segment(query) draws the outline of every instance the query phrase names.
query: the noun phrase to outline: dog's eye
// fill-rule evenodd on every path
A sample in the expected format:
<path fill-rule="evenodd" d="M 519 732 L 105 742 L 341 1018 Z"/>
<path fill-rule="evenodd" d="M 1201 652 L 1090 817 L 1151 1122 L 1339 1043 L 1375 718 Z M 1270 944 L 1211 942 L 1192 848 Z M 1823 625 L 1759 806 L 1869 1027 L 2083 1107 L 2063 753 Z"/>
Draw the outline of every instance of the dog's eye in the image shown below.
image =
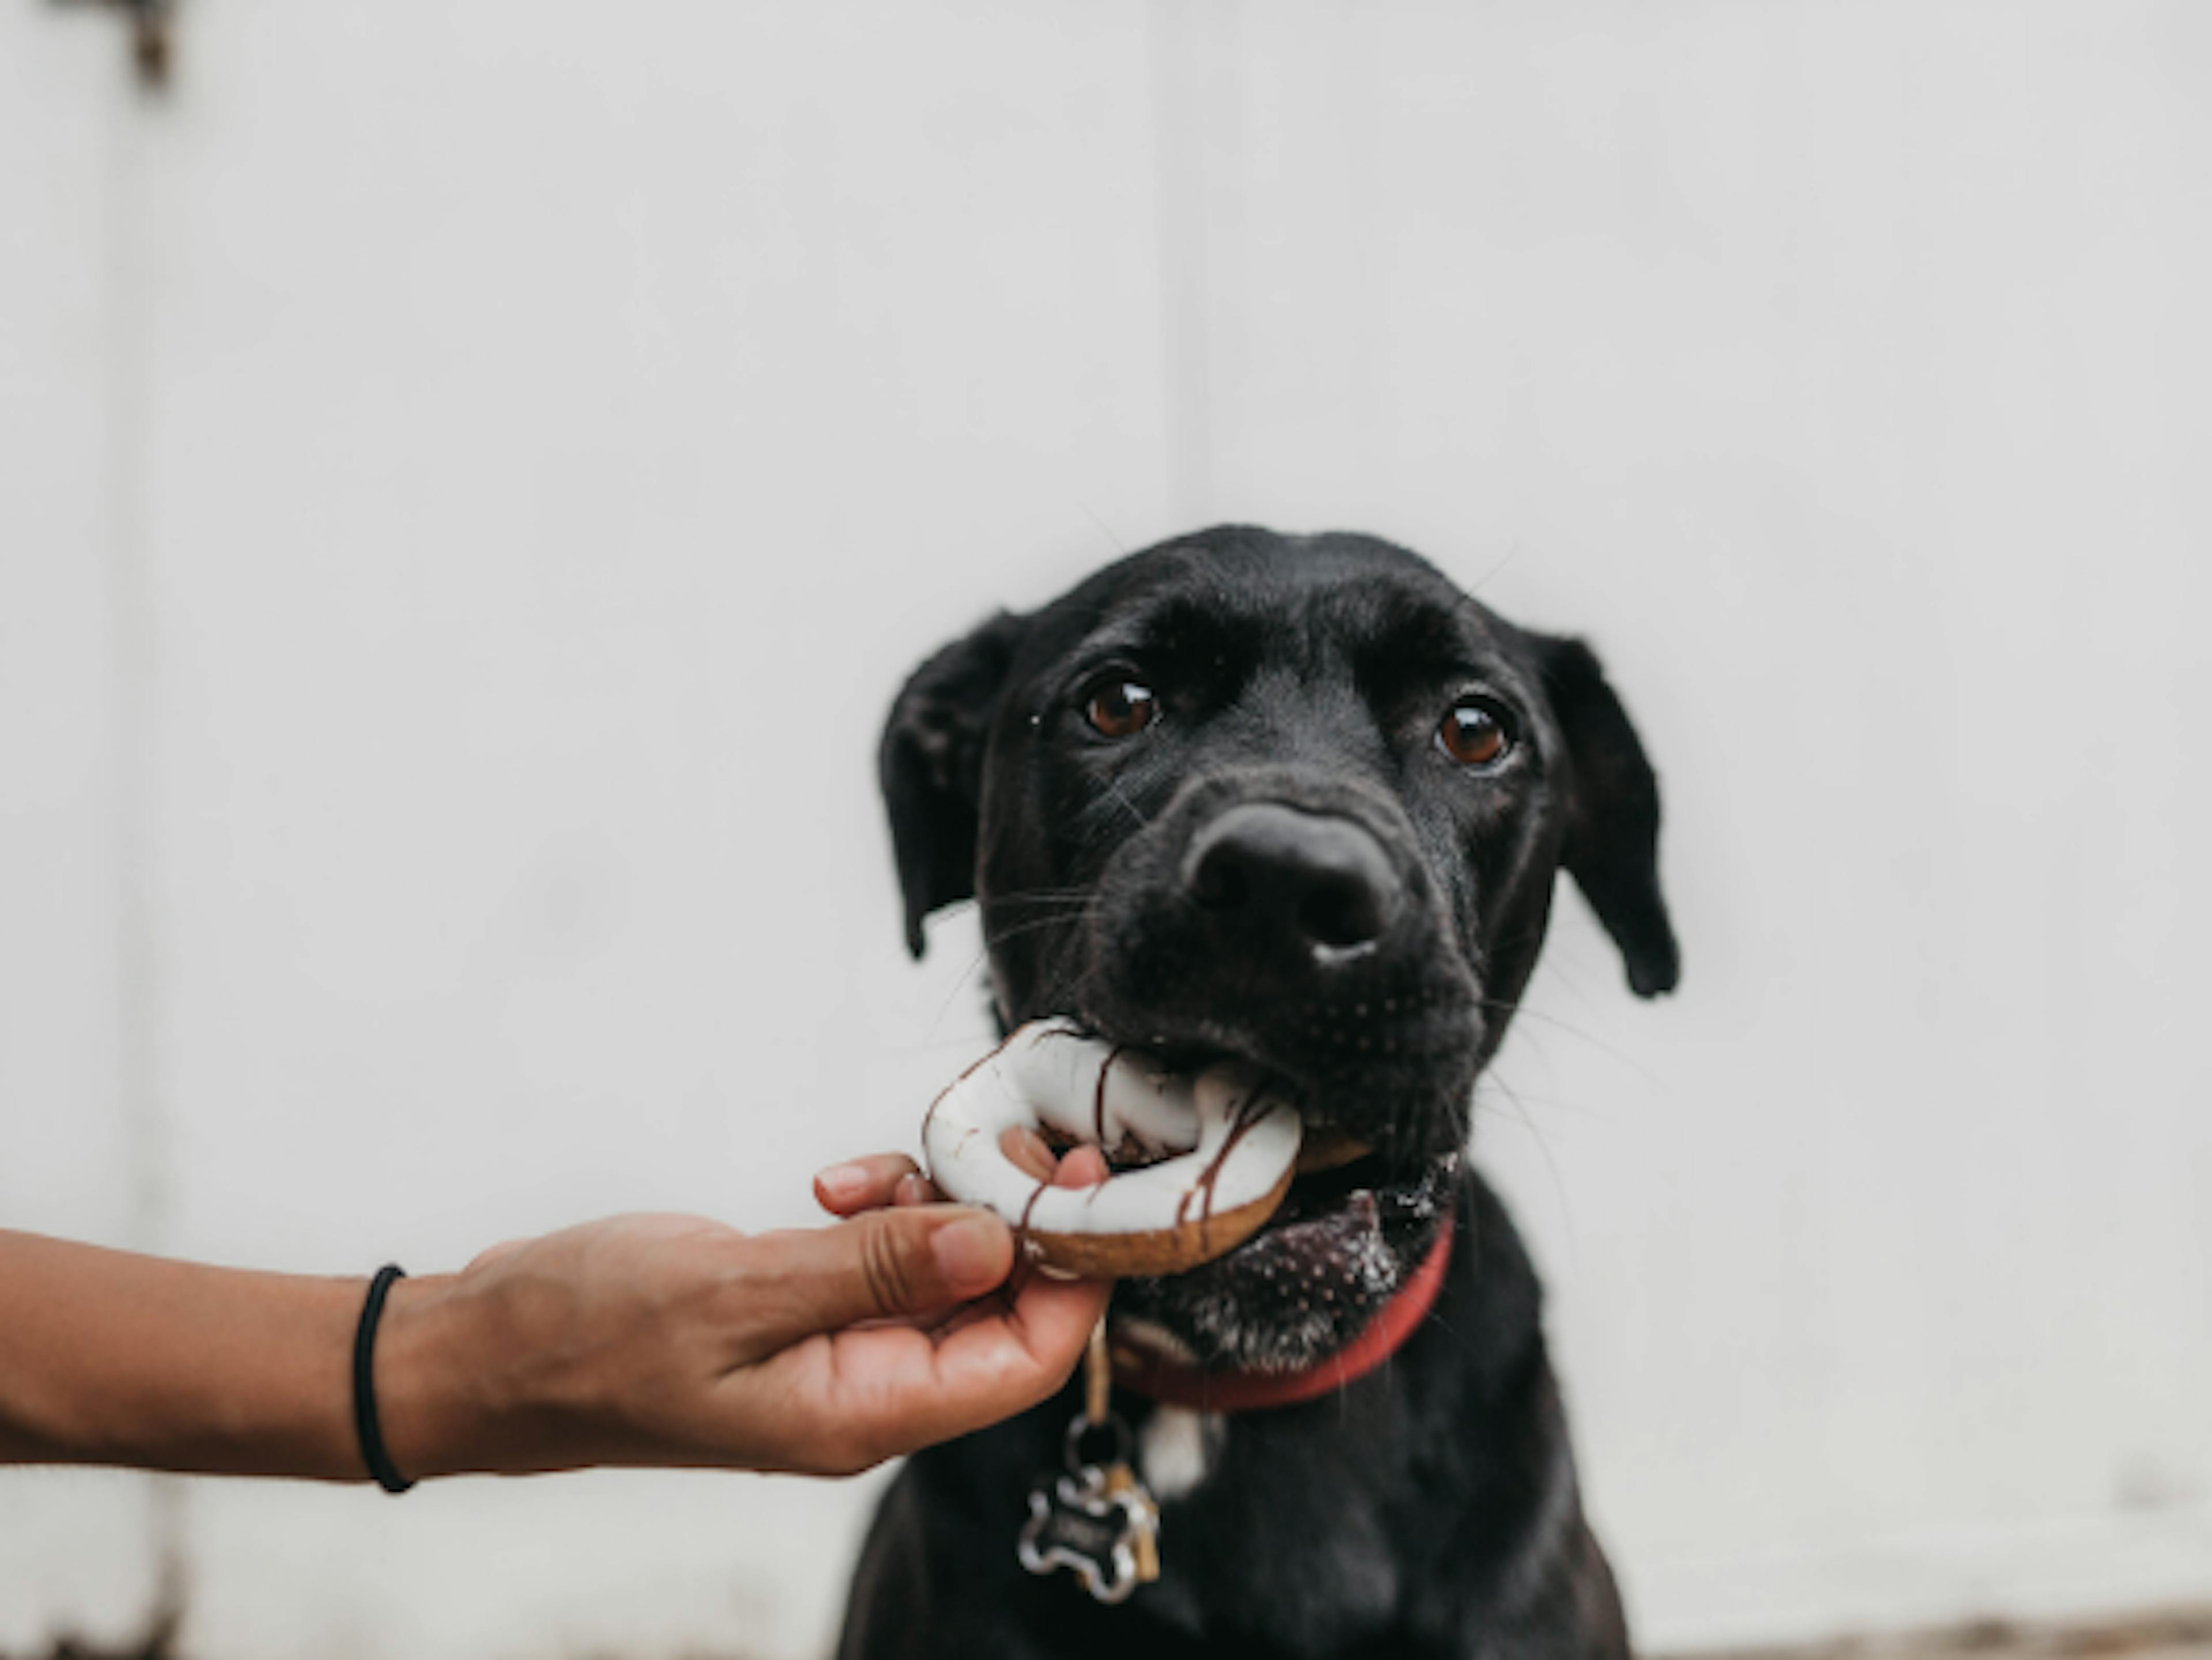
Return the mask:
<path fill-rule="evenodd" d="M 1132 736 L 1149 726 L 1157 716 L 1157 702 L 1152 690 L 1137 682 L 1116 678 L 1102 684 L 1092 691 L 1085 708 L 1086 717 L 1092 727 L 1104 737 L 1118 739 Z"/>
<path fill-rule="evenodd" d="M 1459 702 L 1447 714 L 1437 730 L 1437 745 L 1452 760 L 1470 767 L 1489 766 L 1501 760 L 1511 745 L 1505 724 L 1498 712 L 1480 702 L 1468 700 Z"/>

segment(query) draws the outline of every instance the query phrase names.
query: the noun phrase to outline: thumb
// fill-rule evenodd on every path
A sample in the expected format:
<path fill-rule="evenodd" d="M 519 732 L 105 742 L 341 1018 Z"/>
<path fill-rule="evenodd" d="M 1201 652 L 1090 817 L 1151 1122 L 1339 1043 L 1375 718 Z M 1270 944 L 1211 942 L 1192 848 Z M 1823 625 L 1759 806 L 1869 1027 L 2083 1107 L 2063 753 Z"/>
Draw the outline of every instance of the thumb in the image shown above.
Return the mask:
<path fill-rule="evenodd" d="M 763 1278 L 774 1282 L 778 1294 L 762 1299 L 762 1335 L 776 1347 L 865 1320 L 924 1314 L 985 1294 L 1004 1282 L 1014 1262 L 1013 1240 L 1005 1223 L 991 1213 L 967 1207 L 933 1205 L 878 1209 L 829 1227 L 756 1237 L 755 1244 L 773 1254 Z"/>

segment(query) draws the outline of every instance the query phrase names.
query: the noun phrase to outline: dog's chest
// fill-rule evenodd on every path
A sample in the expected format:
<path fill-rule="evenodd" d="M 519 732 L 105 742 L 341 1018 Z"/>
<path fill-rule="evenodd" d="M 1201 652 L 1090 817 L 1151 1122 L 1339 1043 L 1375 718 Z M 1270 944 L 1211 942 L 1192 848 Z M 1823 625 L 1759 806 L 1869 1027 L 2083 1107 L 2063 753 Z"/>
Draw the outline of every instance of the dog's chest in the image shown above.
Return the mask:
<path fill-rule="evenodd" d="M 1273 1434 L 1248 1420 L 1161 1408 L 1139 1430 L 1140 1462 L 1161 1503 L 1162 1578 L 1139 1596 L 1144 1614 L 1184 1633 L 1238 1631 L 1287 1657 L 1333 1655 L 1389 1628 L 1396 1620 L 1406 1568 L 1396 1529 L 1382 1503 L 1367 1438 Z"/>

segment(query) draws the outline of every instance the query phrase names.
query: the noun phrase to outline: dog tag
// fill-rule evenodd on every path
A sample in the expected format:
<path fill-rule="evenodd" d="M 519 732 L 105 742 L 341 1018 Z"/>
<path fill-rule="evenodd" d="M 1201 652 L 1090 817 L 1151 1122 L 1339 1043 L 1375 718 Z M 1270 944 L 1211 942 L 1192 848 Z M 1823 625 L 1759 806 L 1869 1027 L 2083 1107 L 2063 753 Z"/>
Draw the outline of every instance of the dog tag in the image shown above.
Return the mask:
<path fill-rule="evenodd" d="M 1127 1423 L 1111 1410 L 1111 1371 L 1103 1316 L 1091 1333 L 1086 1360 L 1085 1407 L 1068 1424 L 1062 1447 L 1066 1473 L 1041 1482 L 1029 1495 L 1030 1519 L 1019 1536 L 1017 1556 L 1026 1571 L 1043 1576 L 1063 1567 L 1072 1570 L 1094 1601 L 1109 1604 L 1122 1602 L 1139 1585 L 1159 1578 L 1158 1507 L 1129 1462 L 1131 1439 Z M 1086 1444 L 1095 1434 L 1111 1438 L 1113 1452 L 1103 1463 L 1086 1455 Z"/>
<path fill-rule="evenodd" d="M 1094 1417 L 1088 1409 L 1070 1422 L 1064 1445 L 1067 1472 L 1040 1484 L 1029 1496 L 1030 1517 L 1020 1536 L 1017 1554 L 1024 1569 L 1042 1575 L 1063 1567 L 1074 1571 L 1085 1590 L 1100 1603 L 1119 1603 L 1141 1584 L 1158 1578 L 1158 1508 L 1127 1459 L 1130 1438 L 1124 1421 L 1107 1410 Z M 1105 1464 L 1086 1462 L 1082 1454 L 1086 1438 L 1101 1430 L 1113 1436 L 1115 1454 Z"/>
<path fill-rule="evenodd" d="M 1112 1473 L 1088 1465 L 1030 1492 L 1030 1519 L 1020 1535 L 1018 1554 L 1022 1566 L 1031 1573 L 1048 1574 L 1061 1567 L 1073 1571 L 1086 1593 L 1102 1604 L 1124 1602 L 1139 1584 L 1158 1576 L 1157 1512 L 1147 1495 L 1134 1482 L 1114 1491 Z"/>

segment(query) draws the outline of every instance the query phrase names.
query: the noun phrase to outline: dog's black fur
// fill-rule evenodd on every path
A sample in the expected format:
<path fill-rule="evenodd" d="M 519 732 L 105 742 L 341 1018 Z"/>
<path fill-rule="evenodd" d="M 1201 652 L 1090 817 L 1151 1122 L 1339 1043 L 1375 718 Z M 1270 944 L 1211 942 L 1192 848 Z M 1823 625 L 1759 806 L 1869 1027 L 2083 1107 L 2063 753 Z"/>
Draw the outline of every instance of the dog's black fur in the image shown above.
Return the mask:
<path fill-rule="evenodd" d="M 927 913 L 973 894 L 980 899 L 1001 1023 L 1070 1013 L 1104 1037 L 1199 1064 L 1227 1053 L 1259 1067 L 1311 1122 L 1334 1124 L 1376 1150 L 1343 1174 L 1300 1182 L 1274 1225 L 1233 1253 L 1188 1274 L 1117 1286 L 1113 1314 L 1199 1365 L 1266 1371 L 1304 1366 L 1353 1338 L 1428 1252 L 1449 1210 L 1459 1222 L 1436 1311 L 1386 1367 L 1318 1402 L 1209 1421 L 1205 1476 L 1163 1506 L 1164 1578 L 1117 1608 L 1093 1606 L 1066 1578 L 1033 1579 L 1014 1560 L 1028 1490 L 1055 1465 L 1078 1395 L 910 1460 L 888 1494 L 864 1552 L 840 1653 L 848 1660 L 915 1657 L 1625 1657 L 1628 1644 L 1610 1572 L 1583 1517 L 1530 1264 L 1497 1199 L 1462 1160 L 1475 1076 L 1497 1046 L 1534 963 L 1559 868 L 1575 877 L 1645 996 L 1673 988 L 1678 954 L 1656 878 L 1656 785 L 1632 728 L 1587 647 L 1507 624 L 1408 552 L 1364 536 L 1287 537 L 1231 526 L 1130 556 L 1031 616 L 1000 616 L 927 661 L 901 694 L 881 758 L 913 950 Z"/>

